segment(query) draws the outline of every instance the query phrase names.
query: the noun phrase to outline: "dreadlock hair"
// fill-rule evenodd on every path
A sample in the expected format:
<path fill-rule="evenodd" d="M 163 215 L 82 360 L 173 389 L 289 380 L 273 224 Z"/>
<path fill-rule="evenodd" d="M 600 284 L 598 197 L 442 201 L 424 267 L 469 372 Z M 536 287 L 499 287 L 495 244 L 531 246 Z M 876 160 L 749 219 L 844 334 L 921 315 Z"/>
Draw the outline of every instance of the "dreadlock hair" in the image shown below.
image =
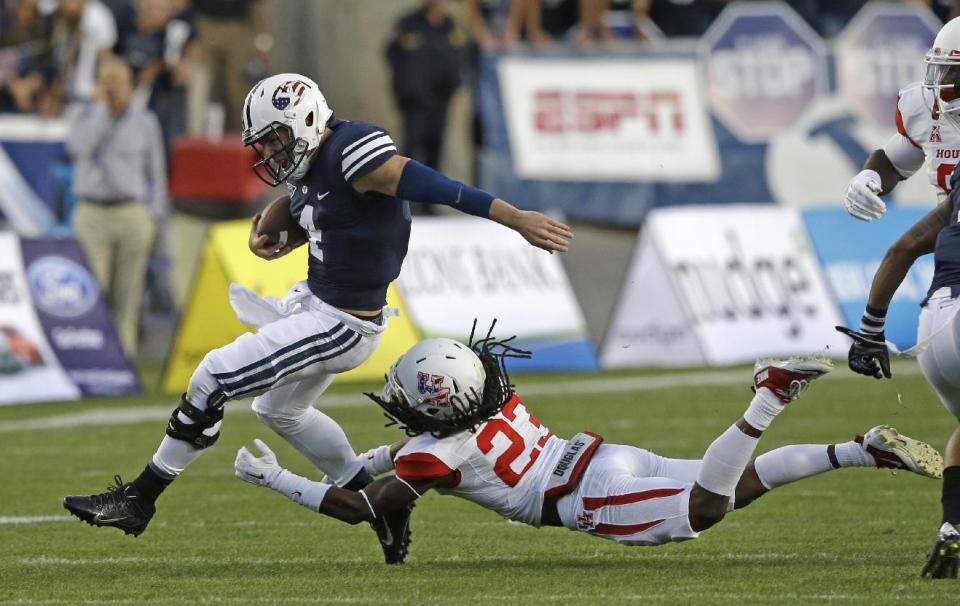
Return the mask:
<path fill-rule="evenodd" d="M 480 360 L 485 372 L 483 394 L 478 394 L 472 388 L 470 393 L 450 396 L 451 415 L 445 419 L 439 419 L 422 413 L 412 408 L 396 395 L 387 400 L 373 393 L 364 394 L 383 408 L 388 421 L 384 427 L 398 425 L 410 437 L 428 432 L 439 439 L 466 430 L 472 430 L 477 426 L 498 413 L 515 392 L 506 368 L 506 358 L 528 359 L 532 356 L 531 352 L 517 348 L 509 344 L 516 336 L 498 340 L 491 335 L 497 322 L 494 318 L 484 338 L 475 339 L 477 320 L 473 323 L 468 344 Z"/>

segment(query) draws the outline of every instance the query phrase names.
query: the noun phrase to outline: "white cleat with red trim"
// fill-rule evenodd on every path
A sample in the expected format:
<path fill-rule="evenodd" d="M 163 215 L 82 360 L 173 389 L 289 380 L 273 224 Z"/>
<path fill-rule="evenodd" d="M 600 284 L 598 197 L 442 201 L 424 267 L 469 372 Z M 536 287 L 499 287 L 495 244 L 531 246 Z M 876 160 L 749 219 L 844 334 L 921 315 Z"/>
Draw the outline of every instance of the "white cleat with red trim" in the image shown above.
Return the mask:
<path fill-rule="evenodd" d="M 754 371 L 754 384 L 752 388 L 754 392 L 761 387 L 766 387 L 779 399 L 785 404 L 799 398 L 809 388 L 810 382 L 829 373 L 833 368 L 833 362 L 826 358 L 807 356 L 801 357 L 792 357 L 780 360 L 773 359 L 757 360 Z"/>
<path fill-rule="evenodd" d="M 871 429 L 863 436 L 856 436 L 855 441 L 861 444 L 865 451 L 874 457 L 877 468 L 887 468 L 893 470 L 904 469 L 920 475 L 932 478 L 941 478 L 943 473 L 943 459 L 941 455 L 935 448 L 928 444 L 901 434 L 893 427 L 882 425 Z"/>

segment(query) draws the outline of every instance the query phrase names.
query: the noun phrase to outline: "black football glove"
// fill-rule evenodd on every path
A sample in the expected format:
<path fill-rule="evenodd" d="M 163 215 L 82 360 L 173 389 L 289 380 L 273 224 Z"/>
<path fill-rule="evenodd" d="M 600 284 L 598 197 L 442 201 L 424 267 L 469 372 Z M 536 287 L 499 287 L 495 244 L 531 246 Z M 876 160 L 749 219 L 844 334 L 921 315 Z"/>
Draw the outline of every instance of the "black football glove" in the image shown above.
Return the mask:
<path fill-rule="evenodd" d="M 850 337 L 854 341 L 848 353 L 848 365 L 854 372 L 879 379 L 883 377 L 891 378 L 889 355 L 884 333 L 874 334 L 869 334 L 853 330 L 844 326 L 835 326 L 836 330 Z"/>

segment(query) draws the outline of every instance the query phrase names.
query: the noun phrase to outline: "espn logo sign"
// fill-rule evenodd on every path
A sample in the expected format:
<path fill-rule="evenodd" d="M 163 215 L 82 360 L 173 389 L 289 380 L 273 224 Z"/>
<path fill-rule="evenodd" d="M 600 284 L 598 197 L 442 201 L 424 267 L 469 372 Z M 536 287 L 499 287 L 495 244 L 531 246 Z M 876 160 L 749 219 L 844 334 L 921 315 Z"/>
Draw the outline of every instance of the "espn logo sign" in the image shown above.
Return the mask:
<path fill-rule="evenodd" d="M 626 119 L 635 120 L 651 134 L 660 135 L 682 134 L 684 130 L 684 118 L 680 92 L 667 90 L 643 92 L 547 89 L 534 91 L 533 120 L 536 131 L 543 134 L 615 132 L 619 131 Z"/>

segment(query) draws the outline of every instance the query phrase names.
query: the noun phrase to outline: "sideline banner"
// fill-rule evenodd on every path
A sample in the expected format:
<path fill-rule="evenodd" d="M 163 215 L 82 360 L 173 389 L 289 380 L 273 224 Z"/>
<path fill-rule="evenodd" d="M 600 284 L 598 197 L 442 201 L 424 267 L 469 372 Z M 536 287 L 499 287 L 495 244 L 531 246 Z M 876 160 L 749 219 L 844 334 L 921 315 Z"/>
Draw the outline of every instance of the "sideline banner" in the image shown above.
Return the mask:
<path fill-rule="evenodd" d="M 0 232 L 0 405 L 55 400 L 72 400 L 84 395 L 116 395 L 141 393 L 138 380 L 122 351 L 93 277 L 86 268 L 85 259 L 77 243 L 71 239 L 20 239 L 15 234 Z"/>
<path fill-rule="evenodd" d="M 916 3 L 867 2 L 840 34 L 826 44 L 797 13 L 816 3 L 752 2 L 730 2 L 694 48 L 686 45 L 653 45 L 637 53 L 636 62 L 686 62 L 695 57 L 698 77 L 688 89 L 707 116 L 708 137 L 703 145 L 720 152 L 715 177 L 683 177 L 637 161 L 625 167 L 631 175 L 608 174 L 624 156 L 609 160 L 591 150 L 603 136 L 622 142 L 629 139 L 625 103 L 613 94 L 609 100 L 585 95 L 581 103 L 578 91 L 593 92 L 579 74 L 595 71 L 601 80 L 603 65 L 630 61 L 621 56 L 587 56 L 566 50 L 545 56 L 538 52 L 482 55 L 479 62 L 475 100 L 480 111 L 484 147 L 477 156 L 480 187 L 534 210 L 561 210 L 568 218 L 638 227 L 652 207 L 697 204 L 770 203 L 808 208 L 834 203 L 870 154 L 897 131 L 892 112 L 900 88 L 923 78 L 924 55 L 939 26 L 929 9 Z M 932 207 L 936 202 L 933 189 L 919 176 L 901 183 L 887 199 L 890 205 Z M 552 66 L 570 64 L 571 81 L 545 87 Z M 625 77 L 606 87 L 607 92 L 633 91 L 633 82 Z M 609 127 L 588 138 L 567 124 Z M 500 64 L 521 66 L 514 77 Z M 657 84 L 641 76 L 639 82 L 653 90 Z M 658 141 L 653 151 L 675 148 Z M 574 167 L 564 163 L 575 156 L 581 159 Z M 687 168 L 695 170 L 696 149 Z M 533 171 L 526 161 L 545 164 Z M 563 135 L 549 131 L 563 125 Z"/>
<path fill-rule="evenodd" d="M 474 319 L 479 333 L 485 333 L 493 320 L 497 320 L 495 336 L 502 338 L 516 335 L 515 346 L 534 352 L 532 360 L 509 360 L 510 370 L 596 370 L 597 362 L 584 319 L 559 257 L 530 246 L 519 234 L 486 220 L 470 217 L 418 218 L 413 221 L 409 250 L 397 283 L 413 323 L 423 337 L 448 337 L 466 342 Z"/>
<path fill-rule="evenodd" d="M 550 60 L 509 57 L 500 61 L 498 68 L 515 171 L 518 177 L 567 181 L 715 181 L 720 173 L 717 148 L 701 95 L 694 61 L 679 59 L 662 60 L 610 59 L 588 61 L 564 59 Z"/>
<path fill-rule="evenodd" d="M 882 220 L 865 223 L 851 218 L 838 204 L 836 209 L 811 210 L 804 212 L 803 217 L 832 294 L 842 313 L 847 326 L 858 327 L 868 296 L 873 277 L 888 248 L 927 212 L 920 209 L 889 208 Z M 933 276 L 934 264 L 932 255 L 927 255 L 917 260 L 896 292 L 889 308 L 885 328 L 886 337 L 903 351 L 916 343 L 919 306 L 925 297 Z"/>
<path fill-rule="evenodd" d="M 23 261 L 35 311 L 46 337 L 62 367 L 85 396 L 122 395 L 137 394 L 141 391 L 138 378 L 126 358 L 94 277 L 85 266 L 85 257 L 76 239 L 21 239 Z"/>
<path fill-rule="evenodd" d="M 162 389 L 170 394 L 184 392 L 190 376 L 208 351 L 227 344 L 251 329 L 237 320 L 228 298 L 228 287 L 231 282 L 242 284 L 262 296 L 282 297 L 293 284 L 306 278 L 307 250 L 305 246 L 276 261 L 265 261 L 249 253 L 247 247 L 249 220 L 217 223 L 209 232 L 201 261 L 163 374 Z M 338 376 L 338 380 L 374 381 L 382 379 L 394 360 L 419 339 L 398 296 L 395 285 L 391 285 L 388 294 L 388 305 L 402 309 L 400 317 L 390 318 L 379 345 L 369 360 L 358 368 Z"/>
<path fill-rule="evenodd" d="M 834 329 L 840 318 L 826 288 L 798 211 L 762 205 L 733 205 L 722 207 L 701 206 L 654 210 L 650 215 L 642 233 L 604 348 L 601 362 L 607 367 L 697 365 L 723 365 L 749 362 L 758 357 L 795 354 L 845 355 L 848 345 Z"/>

